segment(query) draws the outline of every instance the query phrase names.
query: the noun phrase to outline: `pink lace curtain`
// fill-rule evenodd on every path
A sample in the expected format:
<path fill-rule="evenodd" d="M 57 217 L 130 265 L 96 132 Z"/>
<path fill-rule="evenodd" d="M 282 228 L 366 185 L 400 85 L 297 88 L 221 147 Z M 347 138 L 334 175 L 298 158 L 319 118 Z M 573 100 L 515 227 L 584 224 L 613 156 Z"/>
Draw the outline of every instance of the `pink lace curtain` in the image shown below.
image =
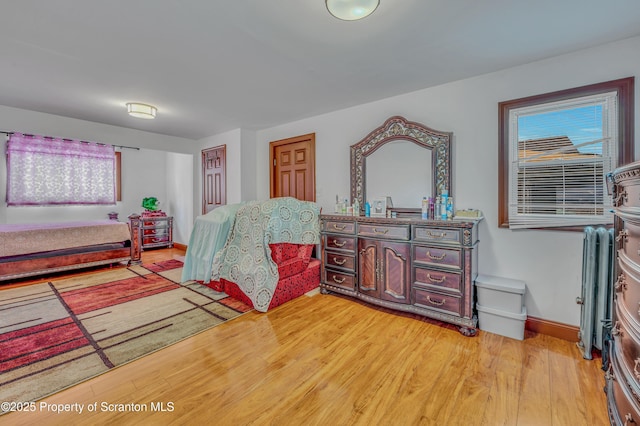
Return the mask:
<path fill-rule="evenodd" d="M 81 141 L 15 133 L 10 135 L 7 145 L 7 204 L 13 206 L 38 205 L 70 205 L 74 204 L 95 205 L 115 205 L 115 154 L 112 146 Z"/>

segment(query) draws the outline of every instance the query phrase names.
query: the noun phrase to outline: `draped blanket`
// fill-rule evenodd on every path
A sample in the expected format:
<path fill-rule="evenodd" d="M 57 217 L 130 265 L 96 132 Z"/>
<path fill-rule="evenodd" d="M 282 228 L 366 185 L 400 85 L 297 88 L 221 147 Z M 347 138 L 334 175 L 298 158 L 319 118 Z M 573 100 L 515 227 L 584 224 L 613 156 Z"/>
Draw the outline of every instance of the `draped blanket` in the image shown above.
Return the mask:
<path fill-rule="evenodd" d="M 289 197 L 285 197 L 261 201 L 248 202 L 237 211 L 236 218 L 232 231 L 223 249 L 216 254 L 213 263 L 213 280 L 223 278 L 236 284 L 251 299 L 256 310 L 266 312 L 272 298 L 279 279 L 278 268 L 272 259 L 269 244 L 285 242 L 299 244 L 319 244 L 319 207 L 313 202 L 302 201 Z"/>
<path fill-rule="evenodd" d="M 181 282 L 193 280 L 203 281 L 205 283 L 209 283 L 211 279 L 213 261 L 215 254 L 223 248 L 234 223 L 237 210 L 245 203 L 239 203 L 221 206 L 210 212 L 204 215 L 198 216 L 195 221 L 194 226 L 186 252 L 184 266 L 182 272 Z"/>

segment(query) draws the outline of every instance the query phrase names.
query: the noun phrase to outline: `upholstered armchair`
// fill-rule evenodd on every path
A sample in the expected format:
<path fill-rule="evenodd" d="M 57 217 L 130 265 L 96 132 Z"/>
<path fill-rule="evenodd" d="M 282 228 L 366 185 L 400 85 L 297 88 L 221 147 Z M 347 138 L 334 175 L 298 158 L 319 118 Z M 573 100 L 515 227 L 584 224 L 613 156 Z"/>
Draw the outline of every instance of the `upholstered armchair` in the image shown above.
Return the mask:
<path fill-rule="evenodd" d="M 270 309 L 302 295 L 318 287 L 320 280 L 320 261 L 311 257 L 315 246 L 310 244 L 276 243 L 269 245 L 271 252 L 271 256 L 278 268 L 279 277 L 275 292 L 268 309 Z M 210 286 L 216 290 L 224 292 L 230 296 L 252 307 L 252 301 L 233 283 L 223 278 L 219 281 L 212 281 Z"/>

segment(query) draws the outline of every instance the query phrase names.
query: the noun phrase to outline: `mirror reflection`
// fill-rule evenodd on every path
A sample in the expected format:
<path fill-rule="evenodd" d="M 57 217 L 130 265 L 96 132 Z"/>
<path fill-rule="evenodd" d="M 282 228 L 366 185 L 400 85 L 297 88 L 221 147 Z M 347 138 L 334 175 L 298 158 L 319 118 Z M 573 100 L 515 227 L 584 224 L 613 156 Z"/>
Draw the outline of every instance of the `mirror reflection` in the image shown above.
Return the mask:
<path fill-rule="evenodd" d="M 382 146 L 369 156 L 366 161 L 366 193 L 369 200 L 386 196 L 390 196 L 395 207 L 420 208 L 422 198 L 432 196 L 432 152 L 410 141 L 404 140 L 393 140 Z"/>

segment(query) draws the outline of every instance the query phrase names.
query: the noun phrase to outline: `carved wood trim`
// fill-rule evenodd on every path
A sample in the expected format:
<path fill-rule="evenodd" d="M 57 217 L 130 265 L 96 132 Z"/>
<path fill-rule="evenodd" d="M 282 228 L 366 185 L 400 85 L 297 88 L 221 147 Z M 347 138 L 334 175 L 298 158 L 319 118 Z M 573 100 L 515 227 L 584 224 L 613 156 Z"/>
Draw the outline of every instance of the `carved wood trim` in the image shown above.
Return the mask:
<path fill-rule="evenodd" d="M 359 142 L 350 147 L 351 155 L 351 202 L 354 203 L 356 199 L 363 210 L 366 197 L 366 158 L 386 143 L 396 140 L 407 140 L 432 151 L 432 162 L 431 167 L 433 172 L 432 187 L 432 194 L 439 194 L 445 189 L 449 191 L 450 196 L 452 196 L 450 163 L 452 133 L 435 130 L 416 122 L 411 122 L 400 116 L 393 116 L 385 121 L 383 125 L 375 129 Z"/>

